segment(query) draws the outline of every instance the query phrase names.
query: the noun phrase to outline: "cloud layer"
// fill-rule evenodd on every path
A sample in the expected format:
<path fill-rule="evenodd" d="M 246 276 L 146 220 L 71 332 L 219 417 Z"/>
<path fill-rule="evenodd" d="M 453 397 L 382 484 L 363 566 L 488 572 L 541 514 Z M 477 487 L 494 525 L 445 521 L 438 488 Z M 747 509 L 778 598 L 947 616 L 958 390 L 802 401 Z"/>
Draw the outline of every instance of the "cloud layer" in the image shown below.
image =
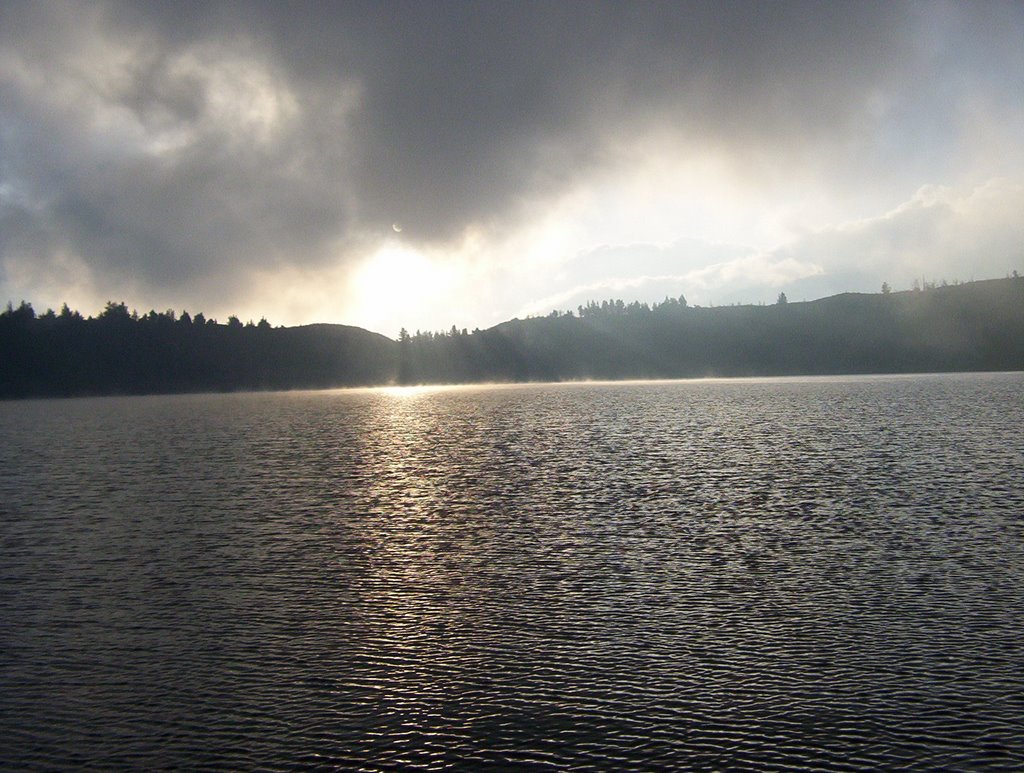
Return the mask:
<path fill-rule="evenodd" d="M 10 297 L 85 305 L 120 296 L 139 306 L 189 305 L 221 313 L 246 309 L 290 322 L 348 318 L 377 300 L 356 297 L 369 264 L 395 241 L 458 277 L 437 285 L 454 323 L 474 324 L 586 290 L 666 287 L 674 276 L 691 292 L 721 292 L 723 300 L 776 286 L 829 287 L 896 265 L 892 275 L 999 273 L 1018 231 L 1008 217 L 974 212 L 972 200 L 990 214 L 1010 211 L 1024 181 L 1024 10 L 1018 4 L 706 3 L 347 3 L 343 4 L 82 2 L 3 5 L 0 14 L 0 289 Z"/>

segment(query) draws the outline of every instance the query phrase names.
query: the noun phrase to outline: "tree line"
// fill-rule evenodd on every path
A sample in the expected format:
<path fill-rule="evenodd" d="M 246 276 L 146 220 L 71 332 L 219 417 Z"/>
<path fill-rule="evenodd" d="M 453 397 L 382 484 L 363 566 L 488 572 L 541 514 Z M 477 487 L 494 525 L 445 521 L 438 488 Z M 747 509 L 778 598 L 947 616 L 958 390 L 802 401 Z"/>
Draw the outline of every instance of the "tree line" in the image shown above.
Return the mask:
<path fill-rule="evenodd" d="M 0 313 L 0 397 L 313 388 L 360 385 L 825 374 L 1024 369 L 1024 279 L 1016 276 L 912 291 L 838 295 L 810 302 L 789 302 L 782 293 L 774 305 L 690 306 L 682 296 L 654 304 L 608 300 L 541 317 L 511 320 L 485 330 L 400 333 L 397 341 L 354 327 L 333 324 L 273 328 L 266 321 L 244 324 L 232 316 L 227 323 L 171 311 L 134 314 L 122 303 L 111 303 L 94 319 L 67 308 L 38 315 L 27 302 Z"/>
<path fill-rule="evenodd" d="M 274 328 L 265 320 L 244 324 L 232 316 L 225 325 L 197 314 L 152 311 L 143 315 L 129 312 L 124 303 L 109 302 L 99 316 L 87 318 L 65 306 L 59 311 L 37 315 L 30 304 L 23 302 L 0 313 L 0 397 L 19 397 L 310 388 L 378 384 L 393 379 L 395 343 L 385 337 L 357 328 L 338 325 L 313 325 L 290 328 Z"/>
<path fill-rule="evenodd" d="M 682 296 L 655 305 L 608 300 L 541 317 L 509 321 L 487 330 L 400 334 L 398 381 L 408 383 L 706 377 L 1024 369 L 1024 278 L 1014 277 L 894 292 L 887 285 L 877 294 L 843 294 L 809 302 L 790 302 L 782 292 L 774 305 L 690 306 Z"/>

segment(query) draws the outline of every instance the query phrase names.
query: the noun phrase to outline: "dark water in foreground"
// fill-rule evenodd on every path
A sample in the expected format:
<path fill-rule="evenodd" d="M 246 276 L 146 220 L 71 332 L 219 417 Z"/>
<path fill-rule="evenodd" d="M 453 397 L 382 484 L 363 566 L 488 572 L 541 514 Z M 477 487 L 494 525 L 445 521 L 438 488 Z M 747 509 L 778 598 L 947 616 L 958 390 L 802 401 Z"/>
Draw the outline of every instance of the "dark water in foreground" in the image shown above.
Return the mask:
<path fill-rule="evenodd" d="M 769 380 L 97 399 L 0 403 L 0 767 L 369 767 L 781 768 L 1020 769 L 1024 761 L 1024 374 Z"/>

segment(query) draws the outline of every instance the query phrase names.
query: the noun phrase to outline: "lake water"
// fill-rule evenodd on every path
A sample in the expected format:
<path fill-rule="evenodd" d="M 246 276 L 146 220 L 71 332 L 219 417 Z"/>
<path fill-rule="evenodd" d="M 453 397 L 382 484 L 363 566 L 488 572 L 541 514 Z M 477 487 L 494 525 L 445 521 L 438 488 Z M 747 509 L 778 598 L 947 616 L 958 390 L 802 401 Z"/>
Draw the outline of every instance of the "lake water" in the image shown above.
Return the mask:
<path fill-rule="evenodd" d="M 794 769 L 1020 769 L 1024 762 L 1024 374 L 991 374 L 487 387 L 25 401 L 0 403 L 0 768 L 359 768 Z"/>

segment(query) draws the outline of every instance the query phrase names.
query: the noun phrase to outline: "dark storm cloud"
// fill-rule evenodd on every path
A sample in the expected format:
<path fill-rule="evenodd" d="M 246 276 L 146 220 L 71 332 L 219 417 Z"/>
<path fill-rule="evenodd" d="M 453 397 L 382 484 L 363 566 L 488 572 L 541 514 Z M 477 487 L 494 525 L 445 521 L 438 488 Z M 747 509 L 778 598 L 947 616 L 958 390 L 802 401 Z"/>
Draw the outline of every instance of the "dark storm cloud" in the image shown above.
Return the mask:
<path fill-rule="evenodd" d="M 558 188 L 602 161 L 610 140 L 644 130 L 653 120 L 677 124 L 698 142 L 758 138 L 779 142 L 799 133 L 830 131 L 858 108 L 849 102 L 899 57 L 907 22 L 898 11 L 879 6 L 868 13 L 854 5 L 682 4 L 542 4 L 518 3 L 399 3 L 340 6 L 329 15 L 298 14 L 275 5 L 259 24 L 296 69 L 325 86 L 334 77 L 356 72 L 366 90 L 353 130 L 359 152 L 354 166 L 365 216 L 383 223 L 394 217 L 411 226 L 411 233 L 445 237 L 469 220 L 492 218 L 523 195 Z"/>
<path fill-rule="evenodd" d="M 400 222 L 409 241 L 450 240 L 469 224 L 513 226 L 522 206 L 565 188 L 606 162 L 618 145 L 654 127 L 667 127 L 697 147 L 723 147 L 756 159 L 769 152 L 775 164 L 836 164 L 835 147 L 847 149 L 865 121 L 893 121 L 894 136 L 931 125 L 940 145 L 950 143 L 923 114 L 943 98 L 934 73 L 956 71 L 963 83 L 995 97 L 1021 81 L 1006 65 L 1020 64 L 1020 5 L 972 6 L 969 14 L 955 6 L 852 3 L 277 3 L 6 4 L 0 12 L 0 256 L 10 273 L 20 259 L 40 264 L 59 252 L 78 254 L 96 273 L 121 272 L 140 286 L 186 286 L 289 263 L 309 265 L 340 257 L 351 244 Z M 874 162 L 885 173 L 885 159 L 872 157 L 852 165 L 860 174 Z M 969 42 L 976 29 L 986 33 L 984 46 Z"/>

